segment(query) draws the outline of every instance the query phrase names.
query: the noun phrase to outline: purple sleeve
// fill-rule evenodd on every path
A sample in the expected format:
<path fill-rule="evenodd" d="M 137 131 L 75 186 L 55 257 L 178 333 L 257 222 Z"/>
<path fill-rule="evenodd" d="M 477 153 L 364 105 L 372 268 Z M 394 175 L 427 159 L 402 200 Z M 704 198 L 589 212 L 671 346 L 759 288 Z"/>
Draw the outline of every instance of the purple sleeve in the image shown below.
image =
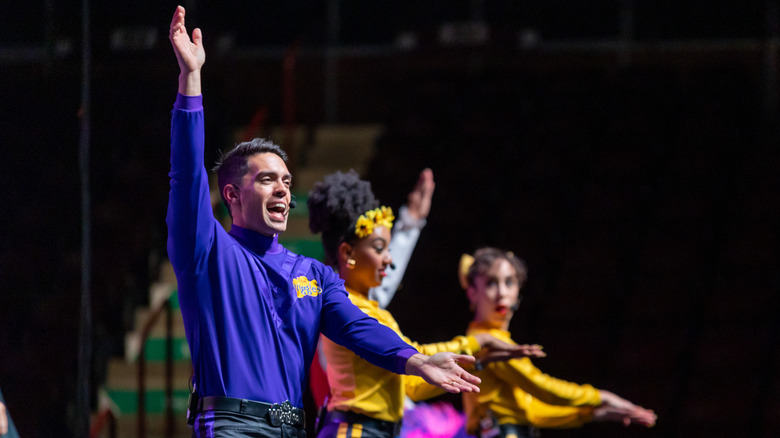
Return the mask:
<path fill-rule="evenodd" d="M 210 202 L 208 180 L 204 165 L 204 120 L 201 96 L 188 96 L 178 95 L 172 113 L 171 136 L 171 157 L 169 205 L 166 220 L 168 228 L 168 256 L 177 272 L 192 271 L 203 265 L 202 261 L 208 247 L 213 239 L 214 227 L 214 220 Z"/>
<path fill-rule="evenodd" d="M 331 273 L 335 280 L 327 282 L 328 286 L 324 292 L 321 319 L 321 332 L 331 340 L 352 350 L 362 358 L 377 366 L 399 374 L 405 374 L 406 361 L 413 355 L 419 353 L 416 349 L 402 340 L 395 331 L 381 324 L 363 312 L 350 301 L 343 287 L 343 281 Z"/>

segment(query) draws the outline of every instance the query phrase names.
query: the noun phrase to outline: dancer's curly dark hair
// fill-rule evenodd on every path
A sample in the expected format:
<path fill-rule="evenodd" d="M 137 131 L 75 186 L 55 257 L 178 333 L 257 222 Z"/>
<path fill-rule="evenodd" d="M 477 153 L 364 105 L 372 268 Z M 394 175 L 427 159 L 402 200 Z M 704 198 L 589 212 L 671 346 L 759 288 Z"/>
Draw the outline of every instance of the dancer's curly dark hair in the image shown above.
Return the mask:
<path fill-rule="evenodd" d="M 354 227 L 359 216 L 379 206 L 379 202 L 372 192 L 370 182 L 361 179 L 353 169 L 345 173 L 338 171 L 324 177 L 323 181 L 317 182 L 309 194 L 307 204 L 309 212 L 309 228 L 314 234 L 322 232 L 322 242 L 326 258 L 325 262 L 333 267 L 337 266 L 337 257 L 338 247 L 342 241 L 353 245 L 358 239 L 354 232 Z"/>

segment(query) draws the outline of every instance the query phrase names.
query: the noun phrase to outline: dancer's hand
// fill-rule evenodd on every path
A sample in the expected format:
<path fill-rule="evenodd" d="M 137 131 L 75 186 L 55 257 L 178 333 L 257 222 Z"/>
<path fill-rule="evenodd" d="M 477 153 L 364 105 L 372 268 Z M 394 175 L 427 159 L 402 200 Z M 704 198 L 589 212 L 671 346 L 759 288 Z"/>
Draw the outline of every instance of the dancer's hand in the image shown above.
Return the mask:
<path fill-rule="evenodd" d="M 636 405 L 608 391 L 600 390 L 602 404 L 594 409 L 593 416 L 593 421 L 604 421 L 619 422 L 627 426 L 633 424 L 637 424 L 649 427 L 654 426 L 658 416 L 652 411 Z"/>
<path fill-rule="evenodd" d="M 408 195 L 407 204 L 408 212 L 412 219 L 417 220 L 426 219 L 430 211 L 432 198 L 435 187 L 435 183 L 433 179 L 433 173 L 431 169 L 427 168 L 420 173 L 417 183 L 414 188 Z"/>
<path fill-rule="evenodd" d="M 525 344 L 521 345 L 506 342 L 487 333 L 481 333 L 474 336 L 480 345 L 480 351 L 478 355 L 480 363 L 485 364 L 497 361 L 504 361 L 515 358 L 526 357 L 545 357 L 546 355 L 539 344 L 529 345 Z"/>

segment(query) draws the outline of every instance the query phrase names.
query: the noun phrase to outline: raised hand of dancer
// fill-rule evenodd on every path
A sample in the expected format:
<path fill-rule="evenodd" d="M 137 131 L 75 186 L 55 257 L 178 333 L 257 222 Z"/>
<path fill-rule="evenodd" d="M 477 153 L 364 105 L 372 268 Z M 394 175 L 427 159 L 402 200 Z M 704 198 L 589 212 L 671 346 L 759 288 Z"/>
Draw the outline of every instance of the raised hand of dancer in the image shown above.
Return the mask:
<path fill-rule="evenodd" d="M 185 26 L 185 10 L 182 6 L 178 6 L 174 13 L 170 27 L 169 34 L 169 39 L 173 47 L 178 63 L 180 69 L 179 84 L 179 94 L 192 96 L 201 94 L 200 70 L 205 62 L 205 52 L 202 42 L 202 34 L 201 30 L 197 28 L 193 30 L 191 41 Z"/>
<path fill-rule="evenodd" d="M 540 345 L 532 345 L 524 344 L 520 345 L 506 342 L 487 333 L 479 333 L 474 336 L 480 345 L 480 351 L 478 356 L 480 363 L 485 364 L 492 362 L 509 360 L 510 359 L 524 357 L 545 357 L 546 355 Z"/>
<path fill-rule="evenodd" d="M 463 369 L 459 364 L 473 364 L 475 360 L 474 356 L 456 354 L 442 351 L 431 356 L 416 354 L 410 357 L 406 364 L 406 374 L 420 376 L 428 383 L 439 387 L 451 393 L 472 392 L 479 392 L 478 384 L 482 381 Z"/>
<path fill-rule="evenodd" d="M 408 194 L 407 201 L 408 214 L 415 220 L 426 219 L 430 211 L 432 198 L 435 187 L 432 170 L 426 167 L 420 174 L 417 182 L 413 190 Z"/>
<path fill-rule="evenodd" d="M 602 404 L 593 410 L 593 421 L 602 421 L 619 422 L 627 426 L 633 424 L 637 424 L 649 427 L 654 426 L 657 419 L 656 414 L 652 411 L 636 405 L 608 391 L 603 390 L 599 390 L 602 401 Z"/>

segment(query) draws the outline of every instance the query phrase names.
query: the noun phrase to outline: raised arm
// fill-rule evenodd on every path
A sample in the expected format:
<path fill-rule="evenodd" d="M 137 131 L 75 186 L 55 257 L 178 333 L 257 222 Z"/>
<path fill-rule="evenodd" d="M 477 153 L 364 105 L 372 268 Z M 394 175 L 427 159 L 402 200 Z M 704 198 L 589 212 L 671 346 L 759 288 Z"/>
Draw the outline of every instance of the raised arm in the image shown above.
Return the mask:
<path fill-rule="evenodd" d="M 189 269 L 203 268 L 205 264 L 196 263 L 205 253 L 215 229 L 209 194 L 208 177 L 204 165 L 205 127 L 201 91 L 201 71 L 205 58 L 200 29 L 193 31 L 193 43 L 189 37 L 184 23 L 185 11 L 180 5 L 174 13 L 171 23 L 169 37 L 180 68 L 178 91 L 171 118 L 171 168 L 169 175 L 171 179 L 167 217 L 168 231 L 168 255 L 177 274 Z M 185 302 L 189 298 L 180 296 Z"/>
<path fill-rule="evenodd" d="M 205 62 L 205 52 L 202 43 L 202 34 L 201 30 L 197 28 L 193 30 L 191 41 L 185 26 L 185 10 L 182 6 L 178 6 L 174 13 L 170 27 L 169 36 L 172 45 L 177 58 L 180 70 L 178 92 L 183 95 L 188 96 L 196 96 L 201 94 L 201 81 L 200 72 L 202 67 Z"/>
<path fill-rule="evenodd" d="M 435 187 L 432 169 L 426 168 L 420 174 L 415 186 L 408 195 L 407 204 L 399 210 L 399 218 L 395 225 L 389 248 L 394 260 L 394 268 L 388 271 L 380 286 L 373 288 L 369 291 L 370 299 L 377 301 L 381 308 L 386 308 L 389 304 L 399 287 L 420 234 L 421 230 L 425 225 L 427 217 L 430 211 L 432 198 Z"/>

